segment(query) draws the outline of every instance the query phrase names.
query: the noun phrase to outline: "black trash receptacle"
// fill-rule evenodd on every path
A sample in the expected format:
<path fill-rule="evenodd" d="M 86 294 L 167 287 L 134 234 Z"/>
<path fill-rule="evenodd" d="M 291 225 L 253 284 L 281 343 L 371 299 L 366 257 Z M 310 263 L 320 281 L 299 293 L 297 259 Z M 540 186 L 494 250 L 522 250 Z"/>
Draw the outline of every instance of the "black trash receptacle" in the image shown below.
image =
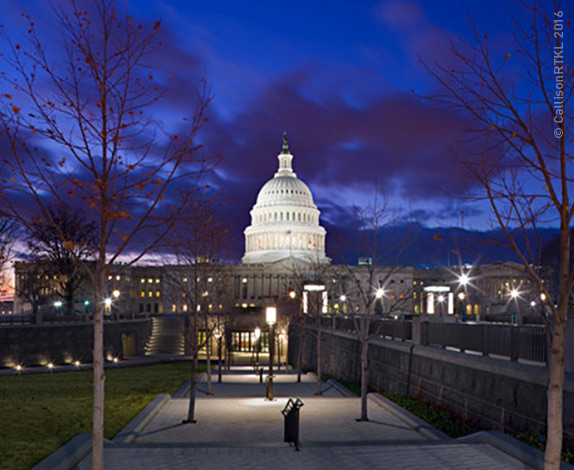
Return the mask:
<path fill-rule="evenodd" d="M 290 398 L 282 412 L 284 416 L 284 441 L 294 443 L 296 452 L 299 450 L 299 410 L 304 404 L 299 398 L 295 399 Z"/>

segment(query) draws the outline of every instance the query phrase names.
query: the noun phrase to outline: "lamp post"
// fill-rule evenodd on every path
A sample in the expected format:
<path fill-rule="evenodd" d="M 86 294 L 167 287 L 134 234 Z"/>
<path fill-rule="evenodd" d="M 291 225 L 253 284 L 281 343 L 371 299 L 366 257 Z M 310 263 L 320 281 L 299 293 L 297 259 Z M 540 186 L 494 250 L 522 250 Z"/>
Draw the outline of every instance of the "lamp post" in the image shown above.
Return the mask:
<path fill-rule="evenodd" d="M 458 281 L 460 287 L 464 290 L 458 294 L 458 297 L 461 302 L 462 308 L 462 321 L 465 322 L 467 318 L 466 313 L 466 307 L 465 302 L 467 287 L 470 281 L 468 274 L 462 273 L 459 277 Z"/>
<path fill-rule="evenodd" d="M 255 363 L 255 370 L 256 374 L 258 373 L 259 369 L 259 353 L 260 347 L 261 329 L 257 326 L 254 331 L 255 341 L 255 352 L 256 356 Z"/>
<path fill-rule="evenodd" d="M 382 288 L 378 288 L 375 293 L 375 297 L 377 302 L 375 309 L 377 309 L 377 305 L 380 309 L 381 316 L 384 312 L 383 303 L 383 298 L 385 294 L 385 290 Z"/>
<path fill-rule="evenodd" d="M 274 345 L 274 326 L 276 322 L 277 318 L 277 311 L 275 307 L 267 307 L 266 312 L 266 321 L 269 326 L 269 374 L 267 380 L 267 400 L 272 401 L 273 399 L 273 367 Z"/>
<path fill-rule="evenodd" d="M 514 310 L 512 316 L 512 322 L 513 324 L 517 324 L 519 315 L 518 314 L 518 298 L 520 297 L 520 293 L 517 289 L 513 288 L 510 292 L 510 296 L 513 301 L 514 299 Z"/>
<path fill-rule="evenodd" d="M 439 295 L 437 298 L 437 300 L 439 304 L 439 316 L 442 320 L 443 312 L 443 307 L 445 299 L 444 295 Z"/>
<path fill-rule="evenodd" d="M 221 355 L 222 349 L 222 333 L 220 328 L 219 327 L 215 329 L 214 334 L 218 344 L 218 383 L 222 383 L 222 359 Z"/>
<path fill-rule="evenodd" d="M 465 293 L 463 292 L 459 292 L 458 295 L 460 309 L 462 312 L 461 318 L 463 322 L 466 321 L 466 310 L 464 305 Z"/>

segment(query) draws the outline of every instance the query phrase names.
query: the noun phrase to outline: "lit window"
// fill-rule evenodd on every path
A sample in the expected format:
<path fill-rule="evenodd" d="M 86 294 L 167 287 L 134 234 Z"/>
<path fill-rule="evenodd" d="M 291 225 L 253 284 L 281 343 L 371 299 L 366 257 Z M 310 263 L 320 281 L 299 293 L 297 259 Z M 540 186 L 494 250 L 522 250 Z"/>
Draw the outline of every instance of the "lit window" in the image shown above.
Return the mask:
<path fill-rule="evenodd" d="M 108 275 L 108 280 L 112 280 L 112 275 Z"/>
<path fill-rule="evenodd" d="M 184 277 L 183 280 L 183 282 L 188 282 L 188 278 L 186 277 Z"/>
<path fill-rule="evenodd" d="M 142 278 L 141 281 L 141 283 L 145 283 L 145 279 Z"/>
<path fill-rule="evenodd" d="M 208 280 L 209 283 L 213 282 L 213 278 L 211 277 L 209 277 Z"/>
<path fill-rule="evenodd" d="M 151 291 L 148 292 L 148 297 L 152 297 L 153 296 L 153 292 Z"/>
<path fill-rule="evenodd" d="M 121 276 L 120 275 L 116 275 L 116 281 L 120 281 L 121 280 Z"/>
<path fill-rule="evenodd" d="M 141 291 L 141 297 L 145 297 L 145 291 Z"/>
<path fill-rule="evenodd" d="M 188 311 L 188 307 L 187 304 L 184 304 L 183 307 L 183 311 L 186 312 Z"/>
<path fill-rule="evenodd" d="M 160 283 L 160 279 L 158 277 L 155 282 L 158 283 Z"/>
<path fill-rule="evenodd" d="M 160 297 L 160 291 L 156 291 L 156 297 Z"/>
<path fill-rule="evenodd" d="M 153 281 L 153 279 L 149 278 L 148 281 L 148 283 L 152 283 Z"/>

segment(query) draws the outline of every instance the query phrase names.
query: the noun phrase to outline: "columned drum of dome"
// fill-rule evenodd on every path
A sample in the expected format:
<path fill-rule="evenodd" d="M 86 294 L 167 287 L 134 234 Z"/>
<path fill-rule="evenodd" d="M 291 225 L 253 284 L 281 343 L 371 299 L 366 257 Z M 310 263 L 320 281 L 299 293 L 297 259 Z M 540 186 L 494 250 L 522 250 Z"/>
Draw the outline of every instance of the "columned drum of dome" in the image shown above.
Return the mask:
<path fill-rule="evenodd" d="M 289 151 L 286 132 L 283 134 L 283 149 L 278 156 L 279 167 L 273 178 L 262 187 L 251 212 L 251 225 L 245 229 L 245 254 L 241 261 L 246 264 L 273 263 L 290 257 L 317 263 L 329 263 L 330 259 L 325 256 L 325 241 L 326 231 L 319 223 L 320 212 L 314 203 L 311 192 L 305 183 L 299 179 L 292 169 L 293 156 Z"/>

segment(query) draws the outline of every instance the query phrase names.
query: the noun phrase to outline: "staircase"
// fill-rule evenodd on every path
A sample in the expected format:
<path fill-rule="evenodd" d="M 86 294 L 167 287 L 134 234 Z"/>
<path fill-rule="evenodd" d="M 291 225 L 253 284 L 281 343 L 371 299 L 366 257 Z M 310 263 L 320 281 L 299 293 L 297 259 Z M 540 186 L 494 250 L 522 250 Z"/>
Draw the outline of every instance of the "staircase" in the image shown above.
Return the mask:
<path fill-rule="evenodd" d="M 166 316 L 156 316 L 152 318 L 152 332 L 148 340 L 146 347 L 146 355 L 153 355 L 180 356 L 184 356 L 184 337 L 183 332 L 182 317 L 164 315 Z"/>

